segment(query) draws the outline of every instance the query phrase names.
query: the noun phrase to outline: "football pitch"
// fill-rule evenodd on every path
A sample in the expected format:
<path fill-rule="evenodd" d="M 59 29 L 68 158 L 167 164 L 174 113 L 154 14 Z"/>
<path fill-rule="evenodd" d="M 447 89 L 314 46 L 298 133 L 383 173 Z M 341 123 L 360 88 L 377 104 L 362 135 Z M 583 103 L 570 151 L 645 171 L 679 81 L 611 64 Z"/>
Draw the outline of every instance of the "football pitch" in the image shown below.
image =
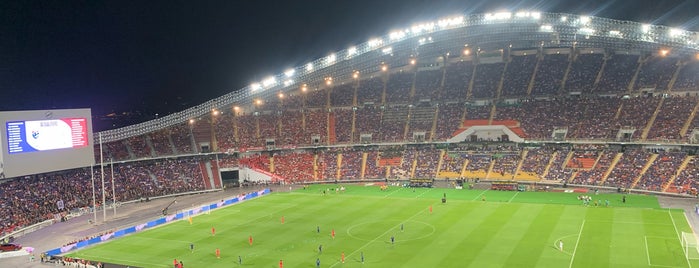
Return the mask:
<path fill-rule="evenodd" d="M 381 191 L 378 186 L 347 186 L 346 192 L 322 194 L 329 185 L 317 185 L 287 193 L 275 193 L 194 217 L 192 223 L 182 220 L 75 252 L 68 256 L 138 267 L 172 267 L 173 259 L 181 260 L 185 267 L 278 267 L 281 259 L 285 267 L 316 267 L 318 259 L 321 267 L 699 267 L 699 261 L 687 259 L 681 245 L 681 232 L 692 232 L 682 210 L 661 209 L 654 196 L 628 195 L 624 204 L 620 194 L 588 194 L 602 205 L 585 207 L 577 199 L 578 193 L 549 193 L 390 187 L 387 191 Z M 220 249 L 220 259 L 215 256 L 216 249 Z M 448 202 L 443 204 L 441 200 L 445 194 Z M 609 199 L 609 208 L 603 204 Z M 192 243 L 195 251 L 189 251 Z"/>

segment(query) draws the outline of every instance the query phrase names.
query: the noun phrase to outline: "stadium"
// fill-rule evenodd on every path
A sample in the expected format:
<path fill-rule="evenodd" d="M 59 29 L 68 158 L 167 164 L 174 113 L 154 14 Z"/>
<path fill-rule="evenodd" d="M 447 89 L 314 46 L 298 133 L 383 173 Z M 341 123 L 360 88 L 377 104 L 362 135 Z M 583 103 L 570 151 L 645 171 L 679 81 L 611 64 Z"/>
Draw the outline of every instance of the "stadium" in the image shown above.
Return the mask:
<path fill-rule="evenodd" d="M 95 166 L 10 178 L 0 183 L 3 240 L 33 247 L 38 258 L 75 266 L 101 263 L 122 267 L 173 267 L 172 259 L 183 260 L 188 267 L 275 267 L 283 261 L 289 267 L 331 267 L 627 267 L 690 267 L 699 265 L 699 253 L 693 229 L 699 221 L 695 205 L 699 177 L 699 33 L 662 26 L 583 15 L 526 11 L 460 15 L 409 26 L 264 79 L 191 108 L 140 124 L 94 133 Z M 27 266 L 26 258 L 0 260 Z"/>

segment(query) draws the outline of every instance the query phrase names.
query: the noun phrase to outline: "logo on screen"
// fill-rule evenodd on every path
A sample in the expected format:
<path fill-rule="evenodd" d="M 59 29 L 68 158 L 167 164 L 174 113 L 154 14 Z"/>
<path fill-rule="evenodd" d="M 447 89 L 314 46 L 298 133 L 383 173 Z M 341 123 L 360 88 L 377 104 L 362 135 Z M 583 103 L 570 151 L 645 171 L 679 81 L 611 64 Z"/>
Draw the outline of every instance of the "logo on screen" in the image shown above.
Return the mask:
<path fill-rule="evenodd" d="M 39 132 L 37 131 L 32 131 L 32 137 L 35 139 L 37 139 L 39 135 Z"/>

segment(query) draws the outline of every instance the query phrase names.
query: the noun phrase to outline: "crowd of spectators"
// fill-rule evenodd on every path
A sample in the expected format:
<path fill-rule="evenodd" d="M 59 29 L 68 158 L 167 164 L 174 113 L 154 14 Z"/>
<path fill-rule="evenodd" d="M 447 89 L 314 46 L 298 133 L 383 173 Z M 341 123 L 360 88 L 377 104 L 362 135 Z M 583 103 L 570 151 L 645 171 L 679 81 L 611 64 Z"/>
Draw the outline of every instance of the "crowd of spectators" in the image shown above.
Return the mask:
<path fill-rule="evenodd" d="M 566 147 L 560 149 L 556 151 L 555 156 L 552 156 L 553 158 L 548 168 L 548 172 L 545 177 L 548 180 L 552 180 L 562 182 L 567 181 L 571 176 L 573 172 L 572 169 L 566 168 L 566 159 L 568 159 L 568 154 L 571 153 L 570 148 Z"/>
<path fill-rule="evenodd" d="M 314 90 L 310 90 L 310 91 L 306 93 L 305 103 L 305 107 L 308 108 L 323 108 L 327 107 L 328 90 L 324 89 L 316 89 Z"/>
<path fill-rule="evenodd" d="M 504 63 L 494 63 L 492 64 L 481 64 L 477 65 L 476 70 L 476 74 L 474 78 L 473 86 L 471 92 L 472 98 L 477 99 L 491 98 L 495 97 L 498 89 L 498 86 L 501 80 L 504 69 Z"/>
<path fill-rule="evenodd" d="M 569 54 L 545 54 L 541 62 L 540 66 L 535 75 L 535 81 L 532 90 L 532 95 L 538 96 L 553 95 L 557 94 L 560 90 L 563 79 L 568 66 L 568 62 Z"/>
<path fill-rule="evenodd" d="M 647 88 L 654 89 L 660 91 L 667 89 L 667 87 L 677 67 L 677 58 L 665 57 L 658 55 L 654 55 L 645 59 L 645 61 L 642 65 L 635 84 L 635 89 L 637 90 Z"/>
<path fill-rule="evenodd" d="M 379 151 L 372 151 L 367 151 L 367 157 L 365 170 L 364 174 L 364 178 L 372 179 L 381 178 L 386 178 L 386 167 L 380 166 L 378 164 L 380 156 L 379 155 Z"/>
<path fill-rule="evenodd" d="M 330 115 L 334 117 L 334 130 L 336 142 L 340 144 L 346 144 L 351 142 L 352 137 L 352 133 L 355 129 L 352 127 L 354 114 L 353 110 L 348 108 L 342 109 L 334 108 L 332 114 Z"/>
<path fill-rule="evenodd" d="M 663 191 L 662 187 L 665 186 L 676 173 L 680 165 L 686 156 L 686 153 L 682 152 L 666 152 L 664 151 L 659 153 L 657 157 L 642 176 L 634 188 L 655 191 Z"/>
<path fill-rule="evenodd" d="M 619 161 L 614 167 L 612 171 L 604 183 L 605 186 L 612 186 L 626 188 L 630 188 L 639 175 L 644 166 L 646 165 L 650 157 L 650 153 L 640 149 L 634 149 L 630 150 L 626 150 Z"/>
<path fill-rule="evenodd" d="M 598 185 L 602 180 L 604 175 L 609 169 L 614 158 L 618 153 L 615 151 L 606 150 L 601 152 L 600 151 L 600 155 L 595 165 L 592 169 L 586 170 L 579 170 L 576 175 L 574 179 L 569 182 L 576 184 L 594 185 Z"/>
<path fill-rule="evenodd" d="M 619 54 L 613 54 L 607 58 L 601 78 L 595 90 L 597 92 L 622 92 L 626 91 L 639 65 L 639 55 Z"/>
<path fill-rule="evenodd" d="M 577 56 L 576 60 L 573 63 L 566 79 L 565 88 L 567 92 L 582 92 L 587 93 L 591 92 L 594 87 L 594 84 L 604 61 L 604 54 L 592 53 L 588 53 L 581 51 Z"/>
<path fill-rule="evenodd" d="M 171 139 L 170 133 L 170 129 L 163 129 L 150 133 L 149 136 L 150 140 L 156 155 L 161 156 L 166 156 L 175 155 L 174 150 L 174 145 Z M 230 129 L 232 129 L 232 123 L 231 125 Z"/>
<path fill-rule="evenodd" d="M 384 90 L 384 81 L 381 76 L 377 76 L 369 79 L 360 81 L 360 84 L 358 89 L 357 94 L 358 105 L 364 105 L 370 103 L 376 105 L 380 105 L 382 102 L 382 97 Z"/>
<path fill-rule="evenodd" d="M 392 142 L 403 141 L 404 139 L 405 128 L 408 120 L 409 107 L 405 106 L 395 106 L 393 107 L 387 107 L 383 110 L 383 114 L 381 118 L 380 134 L 379 141 Z"/>
<path fill-rule="evenodd" d="M 697 97 L 671 97 L 663 99 L 663 103 L 648 134 L 647 139 L 652 140 L 677 140 L 681 139 L 680 131 L 689 117 L 698 100 Z"/>
<path fill-rule="evenodd" d="M 151 147 L 146 139 L 146 136 L 136 136 L 128 139 L 127 140 L 128 145 L 131 151 L 136 159 L 153 157 L 154 155 L 152 152 Z"/>
<path fill-rule="evenodd" d="M 538 59 L 536 54 L 530 54 L 532 55 L 512 56 L 507 66 L 507 69 L 505 73 L 505 78 L 503 81 L 502 96 L 507 97 L 516 97 L 527 96 L 528 87 L 534 72 L 536 64 Z"/>
<path fill-rule="evenodd" d="M 411 71 L 399 71 L 399 72 L 390 74 L 389 79 L 386 85 L 386 102 L 391 103 L 395 103 L 406 104 L 411 101 L 411 92 L 415 75 L 415 72 Z"/>
<path fill-rule="evenodd" d="M 693 156 L 687 163 L 685 167 L 678 175 L 672 183 L 668 188 L 667 191 L 672 192 L 690 194 L 695 196 L 698 194 L 699 184 L 699 157 Z"/>
<path fill-rule="evenodd" d="M 330 101 L 332 107 L 349 107 L 353 106 L 354 97 L 355 93 L 355 88 L 357 85 L 357 81 L 353 81 L 344 84 L 335 86 L 332 90 L 330 96 L 331 97 Z"/>
<path fill-rule="evenodd" d="M 465 99 L 467 95 L 467 92 L 472 75 L 474 66 L 472 61 L 459 61 L 449 66 L 446 70 L 444 81 L 444 86 L 440 97 L 441 101 L 447 102 L 456 99 Z"/>
<path fill-rule="evenodd" d="M 427 99 L 431 100 L 435 100 L 437 99 L 442 79 L 443 72 L 441 68 L 434 70 L 426 70 L 417 72 L 415 82 L 415 94 L 414 99 L 418 101 Z"/>
<path fill-rule="evenodd" d="M 463 113 L 465 108 L 463 104 L 457 103 L 449 103 L 444 105 L 440 105 L 438 109 L 436 132 L 435 140 L 445 140 L 451 137 L 454 133 L 461 125 L 461 121 Z"/>
<path fill-rule="evenodd" d="M 697 75 L 699 72 L 699 61 L 694 60 L 686 63 L 686 65 L 682 66 L 677 78 L 674 84 L 672 89 L 675 91 L 695 91 L 699 90 L 699 76 Z"/>

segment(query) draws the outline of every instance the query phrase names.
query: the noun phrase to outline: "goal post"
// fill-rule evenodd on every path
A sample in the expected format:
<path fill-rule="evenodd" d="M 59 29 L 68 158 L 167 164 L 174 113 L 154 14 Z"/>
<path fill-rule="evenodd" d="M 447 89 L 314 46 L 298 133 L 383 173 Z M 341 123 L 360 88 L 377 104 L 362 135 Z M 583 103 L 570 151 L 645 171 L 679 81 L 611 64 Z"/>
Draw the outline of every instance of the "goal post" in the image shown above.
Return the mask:
<path fill-rule="evenodd" d="M 685 256 L 688 260 L 699 260 L 699 250 L 697 242 L 698 239 L 694 233 L 682 232 L 681 237 L 682 246 Z"/>

